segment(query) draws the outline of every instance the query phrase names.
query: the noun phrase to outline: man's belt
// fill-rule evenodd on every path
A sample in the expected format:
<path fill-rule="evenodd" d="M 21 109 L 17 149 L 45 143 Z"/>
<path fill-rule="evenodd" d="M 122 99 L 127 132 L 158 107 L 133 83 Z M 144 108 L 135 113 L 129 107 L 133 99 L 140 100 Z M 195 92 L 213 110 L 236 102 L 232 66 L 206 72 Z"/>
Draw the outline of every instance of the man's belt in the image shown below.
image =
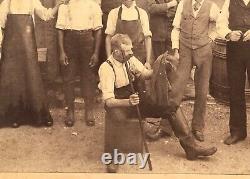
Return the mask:
<path fill-rule="evenodd" d="M 91 29 L 85 30 L 78 30 L 70 29 L 66 29 L 65 32 L 68 33 L 72 33 L 81 35 L 86 34 L 92 33 L 92 30 Z"/>

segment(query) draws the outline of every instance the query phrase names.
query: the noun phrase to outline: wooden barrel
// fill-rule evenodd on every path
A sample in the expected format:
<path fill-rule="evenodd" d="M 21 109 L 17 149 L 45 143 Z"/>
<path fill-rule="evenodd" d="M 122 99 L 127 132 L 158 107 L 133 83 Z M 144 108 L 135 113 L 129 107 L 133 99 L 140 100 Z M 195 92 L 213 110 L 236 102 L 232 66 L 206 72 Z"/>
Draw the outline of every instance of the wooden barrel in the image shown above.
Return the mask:
<path fill-rule="evenodd" d="M 229 87 L 227 73 L 226 61 L 227 57 L 226 56 L 226 42 L 224 39 L 216 38 L 213 44 L 213 54 L 212 69 L 212 73 L 210 81 L 210 92 L 211 96 L 212 96 L 219 101 L 228 104 L 229 102 Z M 247 106 L 250 106 L 250 91 L 249 87 L 248 80 L 246 80 L 246 85 L 245 89 L 246 99 Z"/>

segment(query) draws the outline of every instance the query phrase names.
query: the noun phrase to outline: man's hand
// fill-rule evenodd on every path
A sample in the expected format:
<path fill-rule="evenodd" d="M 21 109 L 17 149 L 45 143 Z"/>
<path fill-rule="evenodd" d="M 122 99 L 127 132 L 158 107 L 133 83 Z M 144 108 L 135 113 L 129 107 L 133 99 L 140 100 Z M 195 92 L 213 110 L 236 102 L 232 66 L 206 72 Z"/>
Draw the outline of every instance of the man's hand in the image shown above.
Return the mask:
<path fill-rule="evenodd" d="M 62 4 L 68 4 L 70 0 L 56 0 L 56 6 L 58 6 Z"/>
<path fill-rule="evenodd" d="M 178 49 L 174 49 L 174 58 L 175 56 L 176 60 L 179 60 L 180 56 L 179 55 L 179 50 Z"/>
<path fill-rule="evenodd" d="M 148 62 L 147 62 L 143 65 L 147 68 L 146 69 L 150 70 L 151 68 L 151 64 Z"/>
<path fill-rule="evenodd" d="M 138 105 L 140 101 L 138 93 L 136 93 L 129 96 L 129 102 L 131 106 L 133 106 Z"/>
<path fill-rule="evenodd" d="M 234 31 L 233 31 L 229 33 L 226 37 L 228 39 L 232 41 L 239 41 L 242 35 L 242 32 L 238 30 Z"/>
<path fill-rule="evenodd" d="M 168 3 L 167 4 L 168 8 L 171 8 L 177 6 L 178 3 L 177 0 L 173 0 Z"/>
<path fill-rule="evenodd" d="M 69 60 L 65 53 L 66 52 L 62 52 L 61 54 L 60 52 L 60 57 L 59 58 L 61 66 L 62 65 L 67 66 L 69 64 Z"/>
<path fill-rule="evenodd" d="M 249 41 L 250 39 L 250 30 L 248 30 L 248 31 L 244 33 L 243 37 L 243 41 Z"/>
<path fill-rule="evenodd" d="M 99 62 L 98 55 L 97 54 L 93 54 L 90 60 L 89 64 L 90 68 L 91 68 L 95 67 L 98 63 Z"/>

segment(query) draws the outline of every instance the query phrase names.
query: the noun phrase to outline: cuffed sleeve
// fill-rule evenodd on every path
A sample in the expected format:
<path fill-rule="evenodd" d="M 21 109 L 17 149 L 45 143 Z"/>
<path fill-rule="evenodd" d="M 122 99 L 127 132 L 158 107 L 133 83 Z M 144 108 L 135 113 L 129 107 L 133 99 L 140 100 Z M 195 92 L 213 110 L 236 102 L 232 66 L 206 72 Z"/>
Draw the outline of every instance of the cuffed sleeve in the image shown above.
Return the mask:
<path fill-rule="evenodd" d="M 171 33 L 172 49 L 179 49 L 180 29 L 181 18 L 183 9 L 183 0 L 179 2 L 179 4 L 176 11 L 175 17 L 173 23 L 173 29 Z"/>
<path fill-rule="evenodd" d="M 226 35 L 231 32 L 231 31 L 228 26 L 229 24 L 228 17 L 229 19 L 229 2 L 230 2 L 229 0 L 225 0 L 224 5 L 223 4 L 222 10 L 219 16 L 218 17 L 216 25 L 217 32 L 218 34 L 221 38 L 225 38 Z"/>

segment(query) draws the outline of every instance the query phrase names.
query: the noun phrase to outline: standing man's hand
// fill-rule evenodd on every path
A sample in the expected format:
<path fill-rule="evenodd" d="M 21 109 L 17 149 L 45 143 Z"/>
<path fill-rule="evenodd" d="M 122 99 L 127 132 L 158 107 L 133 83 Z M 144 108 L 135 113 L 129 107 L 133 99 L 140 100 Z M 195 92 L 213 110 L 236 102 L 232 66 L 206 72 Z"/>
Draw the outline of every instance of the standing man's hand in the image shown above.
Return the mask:
<path fill-rule="evenodd" d="M 243 37 L 243 41 L 249 41 L 250 39 L 250 30 L 248 30 L 248 31 L 244 33 Z"/>
<path fill-rule="evenodd" d="M 66 54 L 64 53 L 66 52 L 61 52 L 60 55 L 59 60 L 60 58 L 60 64 L 64 66 L 67 66 L 69 64 L 69 60 Z"/>
<path fill-rule="evenodd" d="M 177 6 L 178 3 L 177 0 L 173 0 L 168 3 L 167 4 L 168 8 L 171 8 Z"/>
<path fill-rule="evenodd" d="M 143 65 L 147 68 L 146 69 L 150 70 L 151 68 L 151 64 L 148 62 L 147 62 Z"/>
<path fill-rule="evenodd" d="M 89 64 L 90 68 L 91 68 L 95 67 L 98 63 L 99 62 L 98 55 L 94 53 L 91 58 Z"/>
<path fill-rule="evenodd" d="M 226 39 L 233 41 L 239 41 L 242 35 L 243 35 L 241 31 L 237 30 L 235 31 L 233 31 L 229 33 L 226 37 Z"/>
<path fill-rule="evenodd" d="M 68 4 L 70 0 L 56 0 L 56 6 L 58 6 L 62 4 Z"/>
<path fill-rule="evenodd" d="M 174 58 L 175 56 L 176 60 L 179 60 L 180 56 L 179 55 L 179 50 L 178 49 L 174 49 Z"/>

